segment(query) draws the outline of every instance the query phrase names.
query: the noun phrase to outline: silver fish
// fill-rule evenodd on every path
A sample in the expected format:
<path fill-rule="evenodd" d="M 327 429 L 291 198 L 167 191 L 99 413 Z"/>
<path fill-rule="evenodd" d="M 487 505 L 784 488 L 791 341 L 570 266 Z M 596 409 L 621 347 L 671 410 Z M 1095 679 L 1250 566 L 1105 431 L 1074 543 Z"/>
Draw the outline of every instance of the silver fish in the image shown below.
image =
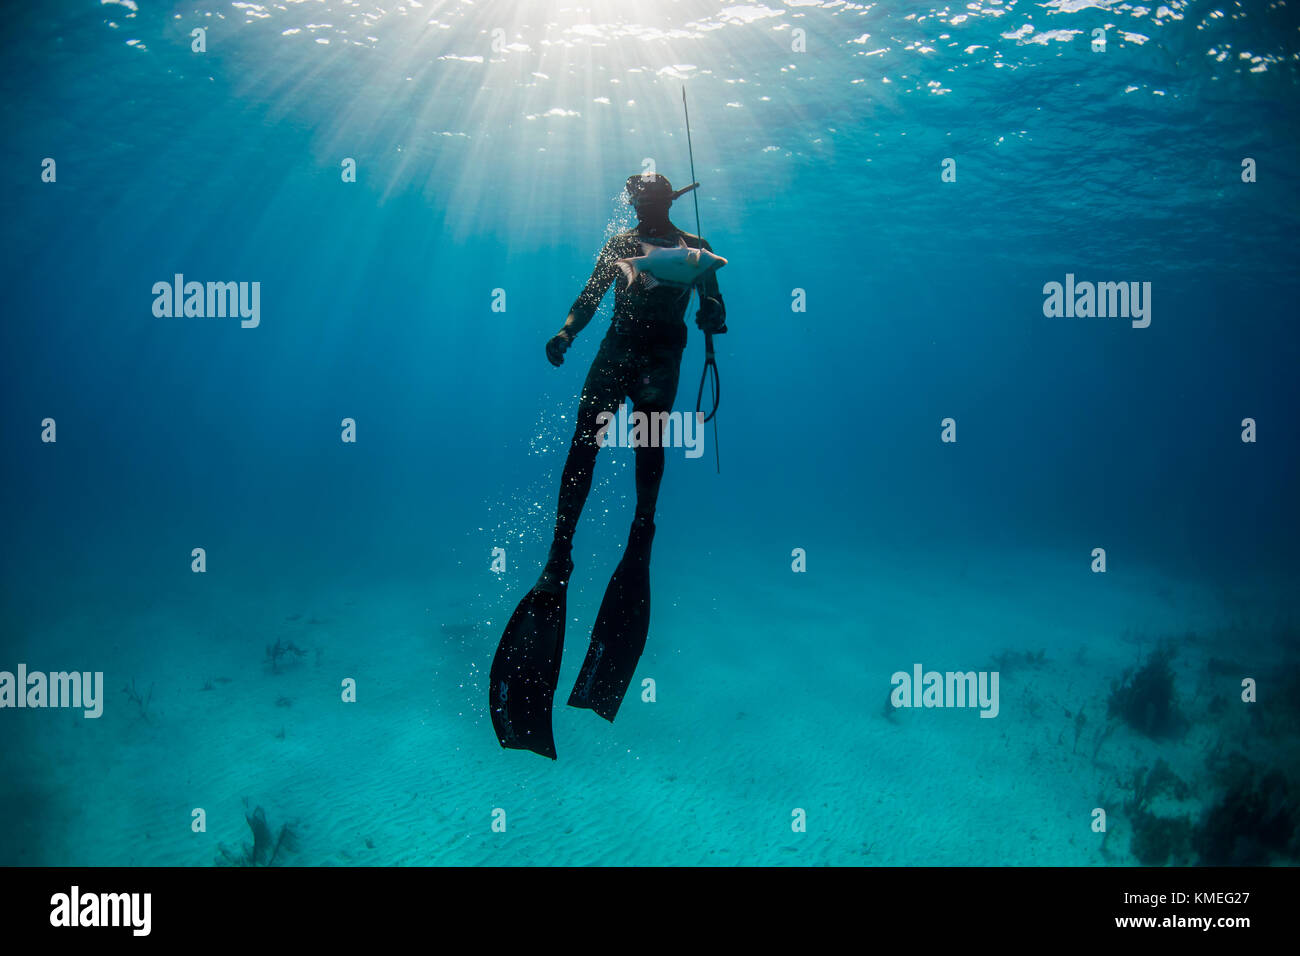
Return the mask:
<path fill-rule="evenodd" d="M 728 260 L 708 250 L 688 246 L 683 238 L 679 237 L 678 245 L 667 247 L 641 242 L 642 256 L 617 260 L 613 265 L 620 270 L 629 285 L 640 275 L 646 287 L 652 289 L 661 285 L 677 288 L 689 288 L 713 272 L 727 264 Z"/>

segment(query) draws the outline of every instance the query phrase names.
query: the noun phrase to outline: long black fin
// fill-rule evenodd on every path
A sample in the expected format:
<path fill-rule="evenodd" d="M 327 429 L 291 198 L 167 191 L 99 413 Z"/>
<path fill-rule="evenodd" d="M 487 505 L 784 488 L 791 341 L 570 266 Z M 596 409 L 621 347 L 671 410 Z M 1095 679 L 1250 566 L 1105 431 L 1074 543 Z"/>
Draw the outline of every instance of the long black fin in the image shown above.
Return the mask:
<path fill-rule="evenodd" d="M 654 525 L 646 520 L 634 523 L 627 549 L 608 585 L 594 626 L 588 651 L 568 702 L 570 706 L 590 709 L 613 723 L 634 675 L 647 640 L 650 616 L 650 593 L 649 564 Z"/>
<path fill-rule="evenodd" d="M 552 759 L 557 758 L 552 729 L 552 709 L 563 649 L 566 611 L 566 587 L 554 592 L 534 588 L 523 598 L 510 618 L 491 665 L 489 685 L 491 719 L 501 745 L 506 748 L 527 750 Z"/>

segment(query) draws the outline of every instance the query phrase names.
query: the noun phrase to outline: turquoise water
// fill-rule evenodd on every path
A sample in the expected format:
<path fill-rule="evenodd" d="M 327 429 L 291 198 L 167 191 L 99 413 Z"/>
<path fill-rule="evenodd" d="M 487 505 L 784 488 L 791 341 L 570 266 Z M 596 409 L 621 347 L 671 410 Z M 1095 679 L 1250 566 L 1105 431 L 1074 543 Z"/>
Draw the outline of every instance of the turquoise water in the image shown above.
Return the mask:
<path fill-rule="evenodd" d="M 1076 2 L 651 4 L 442 3 L 47 3 L 4 14 L 4 439 L 1 670 L 103 672 L 103 716 L 67 709 L 0 709 L 0 863 L 209 865 L 250 838 L 246 812 L 297 828 L 297 850 L 278 861 L 307 865 L 470 864 L 1071 864 L 1295 861 L 1297 809 L 1297 358 L 1297 15 L 1290 4 Z M 581 382 L 608 324 L 612 293 L 557 370 L 543 356 L 608 235 L 633 223 L 621 185 L 648 162 L 679 186 L 690 182 L 681 90 L 689 96 L 701 232 L 730 263 L 718 273 L 730 331 L 717 339 L 723 394 L 715 457 L 670 450 L 658 511 L 650 641 L 617 724 L 563 705 L 633 513 L 632 451 L 605 449 L 577 536 L 553 762 L 498 746 L 487 714 L 487 670 L 506 619 L 544 561 Z M 886 707 L 895 673 L 998 671 L 999 709 Z M 255 328 L 234 317 L 158 316 L 154 286 L 185 281 L 259 283 Z M 1111 702 L 1166 646 L 1178 731 L 1152 737 Z M 1138 282 L 1147 316 L 1045 316 L 1046 284 Z M 704 356 L 692 327 L 675 408 L 691 411 Z M 1163 855 L 1149 841 L 1151 815 L 1188 822 Z M 1161 759 L 1183 784 L 1137 799 Z M 681 200 L 671 218 L 695 232 L 694 207 Z M 302 650 L 267 663 L 276 642 Z"/>

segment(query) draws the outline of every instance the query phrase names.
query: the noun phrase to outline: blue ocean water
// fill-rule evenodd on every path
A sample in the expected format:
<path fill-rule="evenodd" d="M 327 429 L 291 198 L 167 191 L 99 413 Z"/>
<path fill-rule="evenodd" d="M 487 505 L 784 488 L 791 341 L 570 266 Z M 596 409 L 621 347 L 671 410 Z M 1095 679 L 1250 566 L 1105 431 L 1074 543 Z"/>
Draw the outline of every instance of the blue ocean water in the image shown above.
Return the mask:
<path fill-rule="evenodd" d="M 102 716 L 48 707 L 0 707 L 0 863 L 202 865 L 239 859 L 253 808 L 299 833 L 290 864 L 1156 864 L 1296 861 L 1300 807 L 1296 581 L 1300 445 L 1297 441 L 1297 17 L 1293 5 L 1174 2 L 770 3 L 179 3 L 124 0 L 33 5 L 4 15 L 4 122 L 3 525 L 0 672 L 103 672 Z M 730 331 L 717 339 L 723 403 L 700 458 L 671 448 L 659 503 L 649 644 L 615 725 L 563 705 L 633 513 L 633 452 L 606 448 L 578 532 L 555 728 L 559 761 L 499 747 L 488 717 L 487 671 L 506 620 L 544 561 L 582 380 L 607 327 L 613 292 L 557 370 L 543 356 L 608 236 L 635 223 L 621 187 L 647 168 L 691 182 L 681 91 L 689 97 L 700 231 L 729 262 L 718 274 Z M 254 319 L 158 315 L 158 291 L 176 279 L 259 284 Z M 999 674 L 998 707 L 894 707 L 891 694 L 919 671 Z M 1134 293 L 1119 316 L 1047 315 L 1050 285 L 1120 283 Z M 691 412 L 704 356 L 692 325 L 675 409 Z M 682 198 L 671 219 L 694 233 L 695 206 Z"/>

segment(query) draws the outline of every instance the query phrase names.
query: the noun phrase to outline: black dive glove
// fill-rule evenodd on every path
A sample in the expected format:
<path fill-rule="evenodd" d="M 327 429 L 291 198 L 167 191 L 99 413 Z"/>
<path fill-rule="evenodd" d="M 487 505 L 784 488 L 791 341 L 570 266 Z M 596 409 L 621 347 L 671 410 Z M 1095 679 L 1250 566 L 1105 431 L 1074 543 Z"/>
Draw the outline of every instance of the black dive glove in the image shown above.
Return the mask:
<path fill-rule="evenodd" d="M 572 341 L 572 336 L 566 330 L 562 330 L 549 340 L 546 346 L 546 355 L 551 364 L 558 367 L 563 364 L 564 355 Z"/>
<path fill-rule="evenodd" d="M 702 299 L 700 307 L 696 314 L 696 325 L 704 332 L 719 334 L 726 332 L 725 312 L 720 301 L 713 297 L 706 297 Z"/>

